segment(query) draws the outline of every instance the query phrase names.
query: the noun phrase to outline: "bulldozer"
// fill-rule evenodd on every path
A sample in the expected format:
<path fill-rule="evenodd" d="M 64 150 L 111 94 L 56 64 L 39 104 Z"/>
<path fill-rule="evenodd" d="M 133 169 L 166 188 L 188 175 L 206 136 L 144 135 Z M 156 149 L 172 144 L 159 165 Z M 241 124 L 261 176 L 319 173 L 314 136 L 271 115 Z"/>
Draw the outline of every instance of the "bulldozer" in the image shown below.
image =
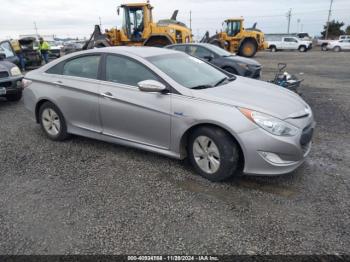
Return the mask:
<path fill-rule="evenodd" d="M 208 31 L 200 42 L 205 43 L 210 43 L 216 45 L 233 53 L 236 53 L 241 56 L 248 57 L 253 57 L 260 50 L 266 49 L 267 45 L 264 38 L 264 33 L 260 30 L 256 28 L 256 22 L 253 27 L 245 29 L 243 25 L 245 19 L 241 18 L 226 19 L 223 24 L 223 30 L 210 38 Z"/>
<path fill-rule="evenodd" d="M 161 20 L 155 24 L 153 21 L 152 12 L 153 8 L 148 0 L 147 3 L 141 3 L 123 4 L 116 9 L 119 16 L 121 11 L 123 11 L 123 21 L 121 29 L 114 28 L 105 30 L 103 34 L 99 25 L 95 25 L 95 29 L 89 40 L 86 43 L 83 49 L 91 49 L 97 47 L 120 46 L 150 46 L 161 47 L 172 44 L 192 42 L 192 34 L 190 29 L 183 23 L 176 20 L 178 12 L 178 10 L 175 11 L 170 19 Z"/>

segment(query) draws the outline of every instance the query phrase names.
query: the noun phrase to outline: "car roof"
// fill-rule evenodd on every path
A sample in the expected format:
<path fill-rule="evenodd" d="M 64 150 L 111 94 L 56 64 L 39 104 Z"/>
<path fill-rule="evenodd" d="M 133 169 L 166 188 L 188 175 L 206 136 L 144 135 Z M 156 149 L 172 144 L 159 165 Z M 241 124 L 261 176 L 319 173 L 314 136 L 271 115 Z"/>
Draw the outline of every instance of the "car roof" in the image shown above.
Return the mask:
<path fill-rule="evenodd" d="M 121 46 L 117 47 L 109 47 L 93 49 L 90 50 L 78 52 L 82 54 L 87 53 L 96 53 L 96 52 L 100 53 L 122 54 L 126 54 L 124 53 L 135 55 L 144 58 L 154 56 L 169 54 L 179 53 L 180 52 L 164 48 L 150 47 Z"/>

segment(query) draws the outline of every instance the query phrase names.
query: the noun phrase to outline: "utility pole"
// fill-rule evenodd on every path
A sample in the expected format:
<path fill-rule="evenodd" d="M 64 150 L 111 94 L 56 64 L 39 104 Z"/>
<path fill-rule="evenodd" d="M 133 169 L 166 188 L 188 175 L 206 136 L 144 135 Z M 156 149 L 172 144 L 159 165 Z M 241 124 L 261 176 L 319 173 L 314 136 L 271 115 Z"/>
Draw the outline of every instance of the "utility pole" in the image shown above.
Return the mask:
<path fill-rule="evenodd" d="M 302 30 L 300 30 L 300 25 L 301 19 L 299 19 L 301 18 L 297 19 L 297 29 L 298 33 L 302 33 Z"/>
<path fill-rule="evenodd" d="M 325 37 L 325 39 L 328 39 L 328 35 L 330 22 L 330 19 L 332 11 L 333 0 L 331 0 L 329 12 L 328 16 L 327 25 Z"/>
<path fill-rule="evenodd" d="M 288 26 L 287 32 L 289 35 L 290 31 L 290 25 L 292 14 L 292 9 L 289 9 L 288 14 L 287 12 Z"/>
<path fill-rule="evenodd" d="M 34 28 L 37 36 L 38 34 L 39 36 L 38 31 L 38 30 L 36 22 L 34 20 Z"/>
<path fill-rule="evenodd" d="M 190 9 L 190 29 L 192 32 L 192 12 Z"/>
<path fill-rule="evenodd" d="M 101 17 L 99 15 L 99 24 L 101 28 L 102 26 Z"/>

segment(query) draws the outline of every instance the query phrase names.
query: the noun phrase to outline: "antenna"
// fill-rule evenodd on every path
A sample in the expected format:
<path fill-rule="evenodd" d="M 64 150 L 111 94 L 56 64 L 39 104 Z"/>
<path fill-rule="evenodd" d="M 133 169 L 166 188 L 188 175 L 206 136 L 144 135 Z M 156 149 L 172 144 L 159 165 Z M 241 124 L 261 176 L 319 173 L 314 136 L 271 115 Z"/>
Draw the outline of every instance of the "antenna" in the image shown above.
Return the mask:
<path fill-rule="evenodd" d="M 38 31 L 38 30 L 36 22 L 34 20 L 34 28 L 37 36 L 38 34 L 39 36 Z"/>
<path fill-rule="evenodd" d="M 287 32 L 289 35 L 290 31 L 290 25 L 292 14 L 292 9 L 289 9 L 289 10 L 286 16 L 287 16 L 288 21 L 288 25 Z"/>
<path fill-rule="evenodd" d="M 328 39 L 329 28 L 330 24 L 330 19 L 332 11 L 333 0 L 331 0 L 330 5 L 329 13 L 328 15 L 327 26 L 326 30 L 325 39 Z"/>
<path fill-rule="evenodd" d="M 190 9 L 190 29 L 192 32 L 192 12 Z"/>

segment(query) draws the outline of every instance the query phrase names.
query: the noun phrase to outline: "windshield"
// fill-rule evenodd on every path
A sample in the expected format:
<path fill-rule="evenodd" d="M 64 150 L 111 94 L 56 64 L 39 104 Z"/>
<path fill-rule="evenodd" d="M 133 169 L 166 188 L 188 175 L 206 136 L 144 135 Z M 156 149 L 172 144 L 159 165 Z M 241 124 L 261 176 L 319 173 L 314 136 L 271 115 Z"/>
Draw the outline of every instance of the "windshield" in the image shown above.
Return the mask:
<path fill-rule="evenodd" d="M 204 62 L 203 61 L 188 55 L 179 53 L 179 54 L 164 55 L 152 57 L 148 58 L 149 61 L 170 77 L 175 81 L 185 87 L 190 88 L 194 88 L 198 87 L 203 86 L 213 87 L 224 78 L 228 78 L 228 76 L 220 71 Z"/>
<path fill-rule="evenodd" d="M 206 47 L 217 54 L 217 55 L 222 56 L 233 56 L 234 54 L 227 51 L 217 46 L 211 44 L 208 44 L 204 46 Z"/>

